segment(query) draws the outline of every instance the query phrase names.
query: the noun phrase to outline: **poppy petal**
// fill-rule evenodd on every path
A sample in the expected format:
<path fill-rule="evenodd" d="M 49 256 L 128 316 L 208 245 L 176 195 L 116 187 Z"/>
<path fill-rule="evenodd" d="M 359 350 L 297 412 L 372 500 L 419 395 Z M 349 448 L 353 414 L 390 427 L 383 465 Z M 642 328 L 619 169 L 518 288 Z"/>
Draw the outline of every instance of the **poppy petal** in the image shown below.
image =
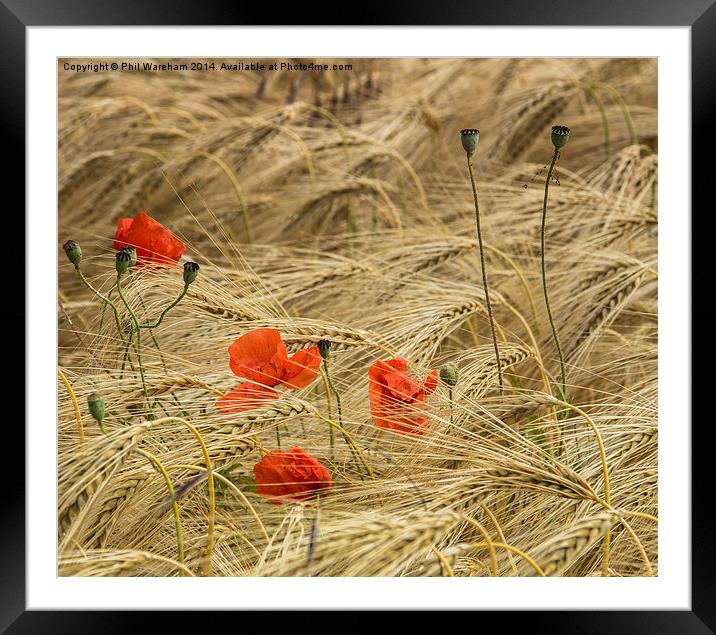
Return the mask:
<path fill-rule="evenodd" d="M 314 457 L 307 453 L 298 446 L 287 451 L 275 450 L 267 454 L 253 468 L 256 484 L 256 493 L 279 505 L 285 499 L 296 501 L 305 500 L 312 497 L 317 493 L 327 493 L 332 485 L 332 479 L 329 471 Z"/>
<path fill-rule="evenodd" d="M 437 371 L 432 372 L 423 383 L 416 381 L 407 370 L 407 361 L 400 358 L 375 362 L 369 370 L 369 388 L 370 412 L 376 426 L 399 434 L 422 435 L 429 427 L 429 419 L 426 415 L 426 406 L 425 401 L 426 393 L 434 391 L 437 384 Z"/>
<path fill-rule="evenodd" d="M 285 364 L 285 372 L 282 378 L 282 383 L 288 387 L 294 389 L 303 388 L 309 385 L 315 379 L 322 362 L 318 346 L 314 346 L 307 349 L 299 349 Z"/>
<path fill-rule="evenodd" d="M 408 400 L 417 395 L 422 386 L 415 380 L 406 373 L 400 372 L 388 372 L 383 375 L 383 383 L 393 395 L 396 398 L 402 400 Z"/>
<path fill-rule="evenodd" d="M 247 382 L 239 385 L 220 398 L 216 403 L 217 408 L 223 413 L 228 414 L 241 412 L 253 409 L 262 406 L 264 402 L 274 400 L 278 398 L 278 393 L 272 389 L 262 385 Z"/>
<path fill-rule="evenodd" d="M 369 376 L 375 379 L 379 379 L 385 372 L 403 371 L 407 371 L 408 362 L 402 358 L 394 358 L 389 360 L 379 360 L 374 363 L 369 370 Z"/>
<path fill-rule="evenodd" d="M 174 266 L 187 248 L 172 232 L 157 221 L 142 211 L 135 216 L 123 239 L 127 245 L 135 247 L 139 265 L 155 264 Z"/>
<path fill-rule="evenodd" d="M 426 396 L 430 396 L 435 390 L 437 386 L 438 382 L 438 370 L 433 370 L 426 378 L 423 384 L 424 390 Z"/>
<path fill-rule="evenodd" d="M 117 228 L 114 239 L 114 249 L 118 250 L 129 245 L 126 241 L 127 235 L 131 226 L 134 221 L 132 218 L 119 218 Z"/>
<path fill-rule="evenodd" d="M 417 436 L 424 434 L 427 430 L 429 426 L 428 424 L 429 420 L 427 416 L 404 417 L 396 416 L 373 419 L 377 427 L 401 434 Z"/>
<path fill-rule="evenodd" d="M 233 373 L 239 377 L 267 386 L 276 386 L 281 382 L 288 356 L 279 331 L 272 328 L 259 328 L 244 334 L 229 346 L 230 366 Z"/>

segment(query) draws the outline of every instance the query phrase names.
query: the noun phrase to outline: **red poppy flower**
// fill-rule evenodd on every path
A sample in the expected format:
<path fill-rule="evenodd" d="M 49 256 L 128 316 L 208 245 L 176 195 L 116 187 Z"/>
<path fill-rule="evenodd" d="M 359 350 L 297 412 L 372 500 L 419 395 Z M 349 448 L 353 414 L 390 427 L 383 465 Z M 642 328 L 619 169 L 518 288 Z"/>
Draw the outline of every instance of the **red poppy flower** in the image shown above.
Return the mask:
<path fill-rule="evenodd" d="M 274 450 L 263 457 L 261 461 L 254 466 L 257 493 L 269 499 L 276 504 L 280 504 L 283 499 L 299 501 L 311 498 L 317 493 L 326 493 L 332 486 L 331 472 L 317 460 L 299 447 L 294 447 L 288 451 Z"/>
<path fill-rule="evenodd" d="M 115 251 L 127 246 L 135 247 L 137 253 L 138 265 L 156 264 L 174 267 L 187 248 L 171 231 L 142 211 L 133 218 L 120 218 L 114 240 Z"/>
<path fill-rule="evenodd" d="M 425 398 L 434 392 L 438 381 L 438 370 L 433 370 L 422 383 L 409 374 L 406 360 L 401 358 L 375 362 L 369 370 L 369 393 L 371 414 L 377 427 L 405 434 L 421 435 L 428 426 L 428 418 L 426 414 Z"/>
<path fill-rule="evenodd" d="M 271 328 L 258 328 L 240 337 L 229 347 L 230 367 L 234 374 L 248 381 L 239 385 L 217 401 L 217 406 L 221 412 L 228 413 L 240 412 L 258 407 L 262 401 L 277 399 L 278 393 L 272 388 L 281 384 L 290 389 L 298 389 L 308 386 L 316 376 L 322 360 L 317 346 L 299 350 L 289 358 L 279 330 Z"/>

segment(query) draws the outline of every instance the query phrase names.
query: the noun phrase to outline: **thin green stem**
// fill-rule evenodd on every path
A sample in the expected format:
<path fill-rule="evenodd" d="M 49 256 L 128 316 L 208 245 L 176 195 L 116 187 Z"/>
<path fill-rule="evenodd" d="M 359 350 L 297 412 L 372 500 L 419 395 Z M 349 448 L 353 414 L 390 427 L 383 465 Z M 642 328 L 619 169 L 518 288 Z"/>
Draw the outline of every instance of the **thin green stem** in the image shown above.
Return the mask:
<path fill-rule="evenodd" d="M 316 492 L 316 510 L 312 520 L 310 538 L 307 559 L 307 568 L 310 576 L 310 569 L 317 540 L 318 534 L 318 527 L 320 511 L 320 493 Z"/>
<path fill-rule="evenodd" d="M 326 361 L 324 360 L 321 374 L 324 383 L 327 405 L 328 418 L 332 419 L 331 389 L 328 378 L 328 372 L 326 368 Z M 334 437 L 334 431 L 333 427 L 329 425 L 329 434 L 330 452 L 331 462 L 335 464 Z"/>
<path fill-rule="evenodd" d="M 119 336 L 122 342 L 124 342 L 124 336 L 123 338 L 118 312 L 116 307 L 112 301 L 107 297 L 101 294 L 98 290 L 94 288 L 84 275 L 78 265 L 74 267 L 80 279 L 86 287 L 90 290 L 107 305 L 111 306 L 115 319 L 115 321 Z"/>
<path fill-rule="evenodd" d="M 150 327 L 149 332 L 153 342 L 158 352 L 159 352 L 160 358 L 164 372 L 167 373 L 167 369 L 163 354 L 160 347 L 153 330 Z M 139 300 L 143 310 L 146 318 L 147 309 L 143 299 L 140 294 Z"/>
<path fill-rule="evenodd" d="M 331 391 L 335 395 L 338 417 L 339 428 L 343 433 L 344 439 L 350 448 L 354 450 L 354 444 L 349 440 L 349 436 L 347 436 L 343 425 L 342 412 L 342 408 L 340 396 L 331 379 L 328 364 L 328 359 L 323 359 L 323 366 L 326 380 Z M 332 432 L 334 425 L 329 417 L 331 431 Z M 369 473 L 372 477 L 372 474 L 368 468 Z M 331 435 L 331 441 L 332 439 L 332 434 Z"/>
<path fill-rule="evenodd" d="M 130 322 L 129 326 L 130 332 L 130 336 L 126 343 L 123 356 L 123 360 L 121 368 L 121 373 L 120 377 L 123 377 L 123 373 L 125 369 L 127 362 L 129 362 L 130 368 L 134 373 L 134 366 L 131 360 L 129 353 L 129 349 L 133 342 L 134 325 Z"/>
<path fill-rule="evenodd" d="M 150 402 L 141 355 L 141 333 L 136 315 L 127 301 L 122 290 L 121 279 L 121 274 L 118 274 L 117 279 L 117 289 L 120 297 L 131 317 L 137 337 L 136 350 L 138 363 L 146 406 L 148 411 L 147 416 L 148 419 L 153 419 Z"/>
<path fill-rule="evenodd" d="M 454 421 L 453 400 L 453 388 L 452 386 L 448 386 L 449 397 L 450 405 L 450 421 L 451 425 L 454 425 Z"/>
<path fill-rule="evenodd" d="M 467 157 L 467 161 L 472 188 L 475 208 L 476 224 L 480 255 L 483 283 L 493 342 L 495 353 L 499 384 L 501 394 L 504 390 L 501 364 L 494 320 L 491 305 L 488 287 L 480 222 L 479 208 L 478 199 L 470 154 L 468 152 Z"/>
<path fill-rule="evenodd" d="M 329 369 L 328 362 L 327 358 L 323 360 L 323 365 L 325 372 L 326 379 L 330 388 L 334 395 L 336 400 L 338 416 L 338 423 L 343 427 L 342 412 L 342 408 L 341 403 L 340 396 L 335 387 L 331 379 Z"/>
<path fill-rule="evenodd" d="M 164 310 L 157 321 L 153 324 L 140 324 L 138 328 L 150 329 L 150 330 L 158 327 L 161 323 L 168 312 L 179 303 L 187 292 L 189 286 L 185 284 L 183 290 L 176 300 L 167 307 Z"/>
<path fill-rule="evenodd" d="M 102 307 L 100 318 L 100 322 L 98 332 L 102 333 L 103 326 L 107 303 L 104 303 Z M 107 299 L 110 300 L 113 292 L 116 287 L 116 282 L 109 290 L 107 293 Z"/>
<path fill-rule="evenodd" d="M 325 417 L 318 411 L 316 414 L 320 419 L 339 430 L 342 434 L 347 443 L 355 453 L 371 479 L 375 479 L 375 475 L 369 464 L 368 464 L 358 446 L 355 444 L 347 430 L 332 420 L 330 420 Z"/>
<path fill-rule="evenodd" d="M 545 187 L 541 229 L 541 267 L 544 297 L 548 316 L 556 348 L 559 356 L 561 377 L 561 398 L 566 399 L 566 377 L 564 360 L 562 351 L 555 325 L 553 319 L 549 299 L 547 287 L 545 257 L 545 236 L 546 220 L 548 196 L 549 186 L 555 164 L 559 156 L 559 151 L 555 148 L 545 183 Z"/>

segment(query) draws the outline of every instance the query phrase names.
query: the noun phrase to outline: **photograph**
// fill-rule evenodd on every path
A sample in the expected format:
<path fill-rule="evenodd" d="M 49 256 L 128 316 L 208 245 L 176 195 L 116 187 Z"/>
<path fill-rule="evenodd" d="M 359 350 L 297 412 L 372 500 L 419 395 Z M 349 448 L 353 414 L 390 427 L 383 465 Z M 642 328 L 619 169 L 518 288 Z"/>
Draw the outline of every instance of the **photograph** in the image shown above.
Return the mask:
<path fill-rule="evenodd" d="M 56 423 L 57 577 L 657 577 L 659 573 L 658 72 L 657 57 L 225 57 L 57 57 L 57 418 Z"/>

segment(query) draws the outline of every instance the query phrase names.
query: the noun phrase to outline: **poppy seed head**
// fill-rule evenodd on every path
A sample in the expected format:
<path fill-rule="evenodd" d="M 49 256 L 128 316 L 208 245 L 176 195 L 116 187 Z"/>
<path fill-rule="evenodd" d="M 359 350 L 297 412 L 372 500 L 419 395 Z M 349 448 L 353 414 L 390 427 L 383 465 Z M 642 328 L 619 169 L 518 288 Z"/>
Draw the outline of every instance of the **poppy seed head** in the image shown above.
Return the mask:
<path fill-rule="evenodd" d="M 119 275 L 121 275 L 125 273 L 129 267 L 132 257 L 130 253 L 124 249 L 120 249 L 116 255 L 116 270 Z"/>
<path fill-rule="evenodd" d="M 442 382 L 451 387 L 453 387 L 457 384 L 459 375 L 458 367 L 453 362 L 448 362 L 441 367 L 439 375 Z"/>
<path fill-rule="evenodd" d="M 569 141 L 570 128 L 566 126 L 560 125 L 554 125 L 551 130 L 551 139 L 554 146 L 558 150 L 564 146 Z"/>
<path fill-rule="evenodd" d="M 101 395 L 96 392 L 92 392 L 88 398 L 88 405 L 91 415 L 97 422 L 101 424 L 105 415 L 105 403 Z"/>
<path fill-rule="evenodd" d="M 63 248 L 67 256 L 71 263 L 77 267 L 80 263 L 82 256 L 82 251 L 80 246 L 75 240 L 69 240 L 63 244 Z"/>
<path fill-rule="evenodd" d="M 466 129 L 462 129 L 460 132 L 461 141 L 463 148 L 470 157 L 476 150 L 479 140 L 479 130 L 470 128 Z"/>
<path fill-rule="evenodd" d="M 186 286 L 187 286 L 193 282 L 196 278 L 198 274 L 200 268 L 198 264 L 194 262 L 188 262 L 184 264 L 183 278 Z"/>
<path fill-rule="evenodd" d="M 123 251 L 129 254 L 130 258 L 129 263 L 129 267 L 136 266 L 137 262 L 137 253 L 135 248 L 127 246 L 122 248 L 118 251 Z"/>
<path fill-rule="evenodd" d="M 321 356 L 324 360 L 328 358 L 330 352 L 331 342 L 325 339 L 323 339 L 318 342 L 318 346 L 319 350 Z"/>

